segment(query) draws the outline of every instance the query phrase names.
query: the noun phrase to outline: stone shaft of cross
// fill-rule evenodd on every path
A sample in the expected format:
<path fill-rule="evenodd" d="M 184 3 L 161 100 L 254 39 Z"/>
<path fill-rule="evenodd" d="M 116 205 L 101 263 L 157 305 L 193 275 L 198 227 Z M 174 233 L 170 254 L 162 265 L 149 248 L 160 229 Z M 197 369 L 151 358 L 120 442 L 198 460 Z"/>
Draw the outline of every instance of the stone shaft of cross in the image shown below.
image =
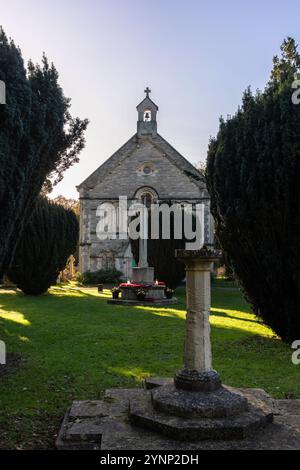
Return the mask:
<path fill-rule="evenodd" d="M 148 244 L 147 246 L 148 238 L 148 212 L 146 208 L 143 208 L 140 215 L 140 228 L 139 249 L 139 261 L 138 266 L 141 268 L 146 268 L 149 266 L 148 263 Z"/>
<path fill-rule="evenodd" d="M 177 250 L 176 254 L 177 258 L 185 264 L 186 268 L 187 315 L 186 316 L 186 331 L 184 357 L 184 369 L 187 371 L 207 372 L 212 370 L 212 359 L 209 321 L 211 297 L 211 271 L 213 262 L 219 259 L 219 252 L 209 247 L 204 246 L 201 250 L 192 251 L 190 250 Z"/>
<path fill-rule="evenodd" d="M 212 369 L 212 361 L 209 318 L 210 312 L 210 270 L 212 263 L 193 260 L 193 262 L 186 265 L 186 282 L 187 286 L 186 290 L 187 302 L 186 331 L 185 345 L 184 364 L 185 369 L 203 371 L 208 371 Z"/>

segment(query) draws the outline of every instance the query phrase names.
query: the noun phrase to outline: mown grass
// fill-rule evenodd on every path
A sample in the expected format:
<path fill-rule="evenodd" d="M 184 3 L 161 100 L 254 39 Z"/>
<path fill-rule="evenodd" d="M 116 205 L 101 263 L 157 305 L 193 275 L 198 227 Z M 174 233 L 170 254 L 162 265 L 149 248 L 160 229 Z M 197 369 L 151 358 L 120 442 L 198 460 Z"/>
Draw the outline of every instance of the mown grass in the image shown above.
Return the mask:
<path fill-rule="evenodd" d="M 21 355 L 22 361 L 19 368 L 6 376 L 0 378 L 0 448 L 53 448 L 55 437 L 66 409 L 73 399 L 99 399 L 106 388 L 140 386 L 143 378 L 150 375 L 171 376 L 182 366 L 185 308 L 184 290 L 178 290 L 179 303 L 168 308 L 112 306 L 105 303 L 110 294 L 107 290 L 100 296 L 95 288 L 80 288 L 73 286 L 53 287 L 48 294 L 40 297 L 30 297 L 14 291 L 0 291 L 0 338 L 6 342 L 7 351 Z M 213 287 L 211 322 L 214 366 L 221 375 L 224 382 L 237 387 L 258 387 L 264 389 L 275 397 L 287 397 L 300 398 L 300 368 L 291 363 L 291 348 L 277 339 L 269 329 L 255 319 L 237 289 L 218 288 L 218 281 Z"/>

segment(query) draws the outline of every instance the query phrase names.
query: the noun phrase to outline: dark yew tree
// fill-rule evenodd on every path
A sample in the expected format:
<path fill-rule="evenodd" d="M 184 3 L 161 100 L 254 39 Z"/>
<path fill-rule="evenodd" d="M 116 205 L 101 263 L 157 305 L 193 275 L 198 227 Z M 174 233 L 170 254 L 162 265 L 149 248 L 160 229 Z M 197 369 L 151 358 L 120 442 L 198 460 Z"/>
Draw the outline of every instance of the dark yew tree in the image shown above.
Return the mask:
<path fill-rule="evenodd" d="M 216 235 L 225 254 L 243 290 L 255 313 L 283 339 L 288 342 L 300 338 L 300 138 L 300 105 L 293 104 L 292 95 L 295 91 L 292 87 L 296 76 L 300 74 L 300 57 L 294 40 L 288 37 L 283 43 L 281 49 L 282 53 L 281 58 L 275 57 L 271 78 L 264 91 L 253 94 L 248 89 L 244 95 L 242 105 L 234 117 L 226 121 L 221 120 L 218 136 L 210 141 L 207 163 L 207 181 L 211 199 L 211 207 L 216 223 Z"/>
<path fill-rule="evenodd" d="M 78 155 L 84 146 L 84 133 L 87 126 L 87 121 L 74 118 L 70 115 L 70 100 L 65 97 L 58 81 L 58 74 L 54 66 L 49 64 L 44 55 L 41 65 L 35 65 L 30 62 L 26 71 L 21 53 L 12 40 L 8 40 L 0 27 L 0 79 L 6 83 L 6 104 L 0 104 L 0 262 L 0 279 L 6 271 L 11 261 L 16 246 L 24 225 L 31 215 L 34 202 L 43 187 L 44 193 L 51 190 L 52 185 L 61 180 L 63 172 L 71 165 L 78 160 Z"/>
<path fill-rule="evenodd" d="M 62 206 L 51 201 L 44 197 L 39 196 L 36 200 L 34 210 L 29 222 L 25 226 L 22 236 L 17 246 L 12 264 L 8 274 L 9 279 L 15 283 L 25 294 L 35 295 L 39 295 L 47 291 L 50 286 L 56 283 L 57 278 L 59 274 L 65 267 L 68 259 L 70 255 L 75 253 L 79 235 L 79 226 L 76 214 L 70 209 L 66 209 Z"/>

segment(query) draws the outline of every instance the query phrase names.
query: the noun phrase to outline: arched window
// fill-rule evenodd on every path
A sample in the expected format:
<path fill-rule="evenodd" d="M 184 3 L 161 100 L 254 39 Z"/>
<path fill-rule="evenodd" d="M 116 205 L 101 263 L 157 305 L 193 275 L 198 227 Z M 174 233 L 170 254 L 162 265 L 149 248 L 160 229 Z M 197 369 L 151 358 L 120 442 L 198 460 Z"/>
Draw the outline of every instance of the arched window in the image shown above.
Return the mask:
<path fill-rule="evenodd" d="M 153 194 L 150 193 L 150 192 L 146 192 L 142 194 L 141 199 L 143 204 L 148 208 L 150 208 L 152 203 L 153 203 Z"/>
<path fill-rule="evenodd" d="M 152 203 L 156 203 L 159 198 L 158 195 L 155 190 L 149 187 L 143 187 L 136 191 L 134 198 L 147 206 L 149 208 Z"/>
<path fill-rule="evenodd" d="M 151 110 L 147 109 L 144 112 L 143 118 L 144 122 L 150 122 L 151 120 Z"/>

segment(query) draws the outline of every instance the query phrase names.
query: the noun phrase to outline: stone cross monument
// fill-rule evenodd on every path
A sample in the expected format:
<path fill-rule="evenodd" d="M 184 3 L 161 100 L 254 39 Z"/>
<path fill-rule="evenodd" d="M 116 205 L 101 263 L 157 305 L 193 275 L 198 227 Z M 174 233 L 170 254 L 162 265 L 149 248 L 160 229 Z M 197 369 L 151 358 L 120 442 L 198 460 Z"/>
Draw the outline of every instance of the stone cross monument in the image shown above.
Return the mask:
<path fill-rule="evenodd" d="M 176 374 L 174 380 L 153 378 L 146 381 L 146 389 L 109 390 L 106 394 L 106 401 L 95 401 L 74 402 L 70 411 L 67 413 L 57 441 L 58 449 L 132 449 L 132 445 L 142 445 L 141 449 L 153 449 L 156 442 L 160 449 L 177 449 L 172 441 L 166 441 L 165 437 L 187 442 L 187 446 L 182 448 L 191 449 L 189 443 L 204 440 L 235 440 L 247 437 L 273 421 L 273 409 L 263 391 L 247 389 L 235 389 L 222 385 L 219 375 L 212 368 L 209 319 L 210 305 L 210 279 L 212 263 L 219 258 L 219 253 L 210 246 L 204 246 L 201 250 L 193 251 L 177 250 L 177 258 L 185 263 L 187 276 L 187 307 L 186 332 L 183 369 Z M 158 442 L 153 431 L 165 436 Z M 145 428 L 143 433 L 138 433 L 137 427 Z M 259 436 L 257 448 L 261 448 Z"/>
<path fill-rule="evenodd" d="M 212 360 L 209 319 L 211 295 L 210 287 L 213 262 L 220 258 L 220 253 L 211 246 L 205 246 L 200 250 L 193 251 L 185 250 L 177 250 L 176 257 L 186 265 L 187 302 L 186 331 L 183 369 L 175 374 L 174 380 L 155 379 L 148 381 L 152 388 L 150 395 L 143 394 L 130 402 L 129 418 L 132 423 L 158 432 L 175 439 L 190 441 L 196 441 L 204 439 L 242 439 L 249 433 L 264 426 L 273 419 L 272 411 L 249 392 L 245 394 L 240 391 L 222 385 L 219 375 L 212 367 Z"/>
<path fill-rule="evenodd" d="M 137 283 L 154 284 L 154 267 L 149 267 L 148 260 L 148 245 L 147 247 L 148 239 L 148 211 L 147 207 L 143 203 L 140 213 L 140 227 L 139 250 L 139 260 L 138 267 L 132 269 L 132 282 Z"/>

